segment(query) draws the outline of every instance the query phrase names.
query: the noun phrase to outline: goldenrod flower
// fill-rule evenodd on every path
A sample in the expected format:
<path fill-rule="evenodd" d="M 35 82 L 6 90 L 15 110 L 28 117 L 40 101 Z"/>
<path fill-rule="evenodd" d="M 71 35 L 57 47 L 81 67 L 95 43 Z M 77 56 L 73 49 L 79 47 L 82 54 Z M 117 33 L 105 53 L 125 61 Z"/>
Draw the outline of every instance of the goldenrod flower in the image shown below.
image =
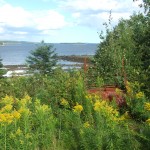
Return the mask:
<path fill-rule="evenodd" d="M 25 98 L 27 102 L 31 103 L 31 97 L 30 96 L 26 94 L 24 98 L 24 100 Z"/>
<path fill-rule="evenodd" d="M 94 110 L 96 111 L 100 111 L 100 109 L 107 103 L 105 101 L 101 101 L 100 103 L 100 101 L 96 101 L 94 105 Z"/>
<path fill-rule="evenodd" d="M 28 108 L 24 108 L 22 107 L 17 111 L 21 114 L 30 115 L 31 113 L 29 109 Z"/>
<path fill-rule="evenodd" d="M 6 95 L 3 99 L 2 97 L 2 101 L 0 103 L 8 105 L 6 104 L 11 104 L 9 105 L 13 104 L 14 100 L 15 99 L 11 96 Z"/>
<path fill-rule="evenodd" d="M 12 114 L 15 119 L 19 119 L 21 116 L 21 115 L 18 111 L 14 110 L 12 113 Z"/>
<path fill-rule="evenodd" d="M 16 136 L 17 134 L 18 136 L 22 134 L 22 132 L 20 128 L 21 127 L 19 127 L 16 132 Z"/>
<path fill-rule="evenodd" d="M 74 112 L 79 112 L 80 114 L 83 109 L 82 105 L 79 105 L 78 102 L 76 106 L 74 106 Z"/>
<path fill-rule="evenodd" d="M 115 91 L 118 95 L 122 94 L 122 91 L 118 88 L 116 88 Z"/>
<path fill-rule="evenodd" d="M 147 119 L 146 122 L 147 123 L 150 125 L 150 119 Z"/>
<path fill-rule="evenodd" d="M 11 132 L 10 134 L 10 138 L 13 139 L 17 136 Z"/>
<path fill-rule="evenodd" d="M 29 104 L 31 103 L 31 97 L 30 97 L 27 95 L 25 95 L 24 98 L 19 101 L 19 104 L 23 107 L 24 107 Z"/>
<path fill-rule="evenodd" d="M 82 125 L 86 128 L 89 128 L 90 126 L 89 122 L 86 122 Z"/>
<path fill-rule="evenodd" d="M 127 92 L 127 94 L 131 95 L 132 93 L 133 95 L 133 91 L 131 87 L 131 83 L 129 82 L 128 81 L 126 86 Z"/>
<path fill-rule="evenodd" d="M 3 113 L 5 114 L 0 114 L 0 122 L 2 123 L 6 123 L 10 124 L 13 120 L 13 116 L 9 113 Z"/>
<path fill-rule="evenodd" d="M 23 140 L 19 140 L 20 144 L 23 145 L 24 143 L 24 141 Z"/>
<path fill-rule="evenodd" d="M 26 139 L 28 139 L 32 138 L 32 135 L 29 133 L 28 132 L 25 136 Z"/>
<path fill-rule="evenodd" d="M 66 106 L 69 104 L 68 101 L 63 98 L 61 100 L 61 105 Z"/>
<path fill-rule="evenodd" d="M 12 110 L 12 105 L 10 104 L 8 104 L 2 108 L 1 111 L 2 112 L 8 112 Z"/>
<path fill-rule="evenodd" d="M 144 108 L 149 111 L 150 111 L 150 103 L 145 103 Z"/>
<path fill-rule="evenodd" d="M 136 98 L 139 99 L 144 98 L 144 93 L 143 92 L 139 92 L 136 94 Z"/>

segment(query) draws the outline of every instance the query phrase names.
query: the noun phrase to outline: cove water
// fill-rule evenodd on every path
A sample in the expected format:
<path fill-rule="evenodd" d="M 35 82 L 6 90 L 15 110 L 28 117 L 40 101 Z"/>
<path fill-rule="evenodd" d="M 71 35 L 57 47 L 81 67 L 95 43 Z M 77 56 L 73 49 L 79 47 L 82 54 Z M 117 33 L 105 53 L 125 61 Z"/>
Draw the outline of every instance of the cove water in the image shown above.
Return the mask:
<path fill-rule="evenodd" d="M 23 43 L 19 42 L 21 43 L 7 43 L 3 45 L 0 45 L 0 57 L 2 60 L 3 65 L 22 65 L 26 63 L 25 59 L 26 61 L 27 56 L 29 56 L 31 51 L 36 49 L 37 47 L 38 49 L 39 44 L 33 43 Z M 66 56 L 75 55 L 94 55 L 98 47 L 98 44 L 94 43 L 55 43 L 50 45 L 53 45 L 53 49 L 55 49 L 55 53 L 59 56 L 68 55 Z M 63 63 L 65 61 L 60 61 L 60 63 Z"/>

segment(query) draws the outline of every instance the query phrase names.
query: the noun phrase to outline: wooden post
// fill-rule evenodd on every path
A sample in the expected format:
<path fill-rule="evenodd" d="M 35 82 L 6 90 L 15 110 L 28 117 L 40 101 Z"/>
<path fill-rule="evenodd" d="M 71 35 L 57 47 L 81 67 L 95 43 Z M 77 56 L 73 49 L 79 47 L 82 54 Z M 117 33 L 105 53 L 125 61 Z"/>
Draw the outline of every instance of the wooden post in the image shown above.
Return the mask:
<path fill-rule="evenodd" d="M 86 74 L 87 70 L 87 57 L 85 57 L 84 60 L 84 71 Z"/>

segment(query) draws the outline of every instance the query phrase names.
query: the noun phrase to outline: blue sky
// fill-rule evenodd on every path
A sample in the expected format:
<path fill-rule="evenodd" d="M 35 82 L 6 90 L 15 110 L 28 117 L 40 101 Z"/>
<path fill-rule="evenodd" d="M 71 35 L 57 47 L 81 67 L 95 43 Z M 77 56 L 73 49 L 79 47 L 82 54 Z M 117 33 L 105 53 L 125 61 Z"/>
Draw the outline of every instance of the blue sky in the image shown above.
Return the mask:
<path fill-rule="evenodd" d="M 132 15 L 134 11 L 138 12 L 140 9 L 137 5 L 141 3 L 141 0 L 137 2 L 133 2 L 132 0 L 0 0 L 0 40 L 7 40 L 26 41 L 39 42 L 43 40 L 46 42 L 54 43 L 67 42 L 79 42 L 98 43 L 100 42 L 99 35 L 100 31 L 104 29 L 103 23 L 108 21 L 110 9 L 112 12 L 112 25 L 116 25 L 120 18 L 128 19 L 130 15 Z"/>

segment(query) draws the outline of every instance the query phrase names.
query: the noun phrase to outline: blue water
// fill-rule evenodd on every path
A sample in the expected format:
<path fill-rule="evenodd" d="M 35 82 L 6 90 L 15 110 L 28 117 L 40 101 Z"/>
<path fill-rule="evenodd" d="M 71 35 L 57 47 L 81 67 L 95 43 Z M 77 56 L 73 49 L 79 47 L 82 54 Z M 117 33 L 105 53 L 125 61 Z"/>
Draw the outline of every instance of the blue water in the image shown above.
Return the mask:
<path fill-rule="evenodd" d="M 29 43 L 20 43 L 15 44 L 7 44 L 3 46 L 0 46 L 0 58 L 2 58 L 2 61 L 3 65 L 19 65 L 24 64 L 27 62 L 25 61 L 27 57 L 28 55 L 29 57 L 31 49 L 32 50 L 35 50 L 38 46 L 37 44 Z M 61 43 L 63 44 L 56 43 L 55 44 L 51 44 L 53 45 L 53 49 L 55 49 L 55 53 L 60 56 L 65 55 L 94 55 L 97 48 L 98 44 L 94 44 L 89 43 L 83 44 L 69 44 Z M 63 61 L 59 62 L 62 63 L 62 62 Z"/>

